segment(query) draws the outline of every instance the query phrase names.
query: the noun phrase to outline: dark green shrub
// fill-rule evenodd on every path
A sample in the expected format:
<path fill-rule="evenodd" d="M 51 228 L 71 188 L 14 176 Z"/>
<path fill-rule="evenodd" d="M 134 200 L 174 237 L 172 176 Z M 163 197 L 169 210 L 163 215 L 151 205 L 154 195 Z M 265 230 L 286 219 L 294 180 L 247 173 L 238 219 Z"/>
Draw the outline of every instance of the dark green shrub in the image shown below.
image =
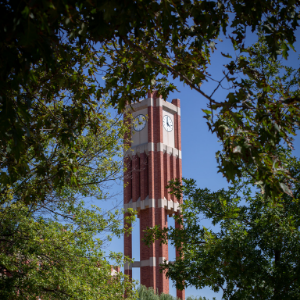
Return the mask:
<path fill-rule="evenodd" d="M 210 300 L 208 298 L 199 296 L 200 297 L 190 296 L 185 299 L 187 300 Z M 215 296 L 214 298 L 213 296 L 213 300 L 216 300 Z"/>
<path fill-rule="evenodd" d="M 159 295 L 156 293 L 155 292 L 153 288 L 146 288 L 145 286 L 141 285 L 138 289 L 139 300 L 179 300 L 178 298 L 174 298 L 174 297 L 168 294 L 163 294 L 163 293 Z"/>
<path fill-rule="evenodd" d="M 163 294 L 163 293 L 159 295 L 156 293 L 155 292 L 153 288 L 148 288 L 142 285 L 137 289 L 138 291 L 139 300 L 180 300 L 179 298 L 171 296 L 172 295 L 167 294 Z M 190 296 L 185 299 L 187 300 L 210 300 L 205 297 L 203 297 L 199 296 L 199 297 Z M 216 300 L 216 298 L 213 298 L 213 300 Z"/>

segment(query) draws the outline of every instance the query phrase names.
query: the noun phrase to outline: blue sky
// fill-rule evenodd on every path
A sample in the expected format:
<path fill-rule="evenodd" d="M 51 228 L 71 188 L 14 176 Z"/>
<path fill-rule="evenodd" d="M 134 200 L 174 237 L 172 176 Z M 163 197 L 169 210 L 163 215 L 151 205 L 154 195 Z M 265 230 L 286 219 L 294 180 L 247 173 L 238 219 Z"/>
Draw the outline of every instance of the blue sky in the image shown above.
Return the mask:
<path fill-rule="evenodd" d="M 215 157 L 215 153 L 221 148 L 215 135 L 209 132 L 202 110 L 207 107 L 207 101 L 197 92 L 192 90 L 177 80 L 173 82 L 177 85 L 178 91 L 173 93 L 168 97 L 167 102 L 178 97 L 181 101 L 182 144 L 182 155 L 183 177 L 195 179 L 199 187 L 206 187 L 212 190 L 217 190 L 227 186 L 227 182 L 220 173 L 217 173 L 217 165 Z M 216 45 L 217 51 L 213 54 L 209 71 L 215 79 L 222 79 L 222 66 L 228 62 L 219 52 L 235 54 L 228 40 L 224 40 Z M 204 296 L 211 300 L 213 296 L 218 300 L 222 297 L 221 293 L 215 293 L 208 288 L 197 290 L 190 286 L 186 291 L 186 296 Z M 133 257 L 139 261 L 139 234 L 138 230 L 139 224 L 134 224 L 133 237 Z M 119 252 L 123 251 L 123 239 L 115 239 L 107 246 L 107 250 Z M 113 186 L 113 190 L 121 192 L 115 199 L 118 207 L 122 208 L 123 195 L 122 194 L 122 186 L 120 183 Z M 295 67 L 299 67 L 298 53 L 291 53 L 287 63 Z M 202 89 L 209 94 L 215 89 L 216 83 L 211 82 L 203 84 Z M 219 90 L 216 94 L 216 100 L 223 100 L 227 92 L 223 90 Z M 299 156 L 300 142 L 299 135 L 295 140 L 295 149 L 294 154 Z M 169 246 L 169 260 L 174 260 L 175 254 L 175 250 Z M 139 269 L 133 269 L 133 278 L 139 281 Z M 175 289 L 170 282 L 170 294 L 174 296 L 177 295 Z M 253 43 L 253 36 L 249 32 L 246 42 Z M 111 201 L 104 204 L 97 204 L 107 209 L 111 205 Z M 203 226 L 210 226 L 209 220 L 203 220 Z M 294 49 L 300 49 L 300 43 L 299 38 Z M 172 219 L 170 219 L 170 225 L 172 225 Z M 300 37 L 299 31 L 296 35 Z"/>

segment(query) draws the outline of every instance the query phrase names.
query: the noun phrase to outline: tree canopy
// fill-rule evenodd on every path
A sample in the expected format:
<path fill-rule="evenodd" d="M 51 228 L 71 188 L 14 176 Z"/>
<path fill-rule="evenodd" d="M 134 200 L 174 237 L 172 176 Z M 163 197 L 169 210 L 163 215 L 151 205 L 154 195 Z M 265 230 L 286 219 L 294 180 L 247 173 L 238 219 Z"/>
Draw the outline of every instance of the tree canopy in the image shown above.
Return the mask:
<path fill-rule="evenodd" d="M 299 287 L 300 227 L 299 203 L 300 187 L 300 160 L 287 155 L 285 163 L 288 164 L 288 170 L 296 180 L 292 186 L 293 197 L 283 193 L 280 198 L 275 201 L 263 194 L 251 184 L 251 178 L 247 175 L 237 182 L 224 189 L 213 192 L 206 188 L 198 188 L 194 179 L 184 179 L 182 184 L 178 181 L 171 182 L 170 187 L 179 198 L 183 194 L 184 201 L 182 215 L 176 217 L 177 222 L 181 224 L 181 228 L 149 229 L 149 234 L 165 242 L 169 241 L 179 249 L 182 256 L 172 263 L 165 263 L 162 267 L 176 284 L 178 288 L 191 285 L 199 289 L 208 286 L 215 291 L 220 291 L 223 299 L 299 299 L 300 293 Z M 204 226 L 202 220 L 208 218 L 212 223 L 211 227 Z"/>
<path fill-rule="evenodd" d="M 161 228 L 148 229 L 147 243 L 156 238 L 165 243 L 169 240 L 178 248 L 181 254 L 175 263 L 167 263 L 163 265 L 169 277 L 176 282 L 178 288 L 191 285 L 201 288 L 208 286 L 215 291 L 223 291 L 223 299 L 296 299 L 300 298 L 299 281 L 299 245 L 300 233 L 299 228 L 300 160 L 291 155 L 292 149 L 291 134 L 296 134 L 299 105 L 286 106 L 278 98 L 284 95 L 297 98 L 299 94 L 299 70 L 284 66 L 271 58 L 266 46 L 264 34 L 260 34 L 258 42 L 250 49 L 256 54 L 247 58 L 243 56 L 239 57 L 240 61 L 245 60 L 252 69 L 254 74 L 263 74 L 266 85 L 259 85 L 256 76 L 242 79 L 249 92 L 248 99 L 238 106 L 231 113 L 224 110 L 214 117 L 210 111 L 206 112 L 208 123 L 215 132 L 219 125 L 217 134 L 223 142 L 223 149 L 217 152 L 219 172 L 223 173 L 230 181 L 228 189 L 222 189 L 214 192 L 204 187 L 197 188 L 195 180 L 184 179 L 182 184 L 179 179 L 169 183 L 170 190 L 179 199 L 183 197 L 182 214 L 175 217 L 181 227 L 160 229 Z M 200 223 L 205 217 L 212 222 L 211 229 Z M 283 131 L 284 122 L 289 123 L 287 132 Z M 275 182 L 279 183 L 277 189 L 272 189 Z M 270 99 L 267 106 L 264 99 Z"/>
<path fill-rule="evenodd" d="M 142 285 L 138 287 L 137 293 L 138 291 L 138 299 L 141 300 L 179 300 L 177 297 L 175 298 L 172 296 L 168 294 L 163 294 L 163 293 L 159 295 L 158 293 L 153 290 L 153 288 L 146 288 L 146 287 Z M 210 300 L 205 297 L 200 297 L 202 296 L 196 297 L 190 296 L 185 299 L 187 300 Z M 212 300 L 216 300 L 214 297 Z"/>
<path fill-rule="evenodd" d="M 0 299 L 111 299 L 122 298 L 125 290 L 129 300 L 134 294 L 131 281 L 120 272 L 112 276 L 111 266 L 103 249 L 105 237 L 104 233 L 108 231 L 119 235 L 122 231 L 114 213 L 107 217 L 98 209 L 85 209 L 83 203 L 75 205 L 68 203 L 55 208 L 57 212 L 45 217 L 45 212 L 39 205 L 35 206 L 13 201 L 13 195 L 11 195 L 12 204 L 0 208 L 0 224 L 1 236 L 0 245 L 1 249 L 0 260 L 0 271 L 1 275 L 0 286 Z M 117 259 L 117 263 L 123 264 L 122 253 L 111 256 Z M 47 209 L 51 210 L 52 206 Z"/>
<path fill-rule="evenodd" d="M 246 45 L 246 32 L 250 31 L 255 35 L 261 29 L 265 38 L 267 51 L 271 59 L 275 60 L 279 57 L 287 57 L 296 40 L 295 32 L 298 27 L 299 15 L 299 1 L 239 1 L 231 0 L 209 1 L 158 1 L 154 0 L 138 1 L 62 1 L 7 1 L 1 3 L 2 18 L 0 51 L 1 57 L 0 89 L 1 93 L 1 122 L 0 138 L 3 143 L 2 147 L 11 144 L 12 154 L 17 161 L 32 145 L 38 147 L 39 143 L 34 130 L 25 123 L 33 110 L 39 110 L 32 98 L 41 97 L 47 105 L 52 102 L 58 86 L 73 94 L 72 105 L 63 109 L 68 126 L 58 132 L 66 144 L 70 143 L 75 130 L 81 131 L 86 121 L 86 113 L 92 106 L 92 98 L 96 99 L 108 92 L 111 97 L 111 102 L 121 110 L 126 104 L 144 97 L 149 89 L 155 89 L 166 98 L 169 92 L 177 89 L 170 77 L 179 79 L 198 92 L 202 99 L 206 99 L 210 112 L 216 110 L 227 118 L 231 118 L 242 127 L 247 127 L 244 123 L 248 114 L 255 114 L 257 122 L 263 120 L 266 126 L 258 132 L 256 127 L 246 129 L 249 135 L 259 136 L 258 140 L 265 149 L 263 155 L 254 143 L 248 143 L 246 151 L 241 151 L 238 161 L 230 157 L 230 163 L 221 159 L 224 175 L 230 180 L 239 174 L 240 163 L 247 163 L 250 151 L 252 157 L 256 157 L 257 169 L 263 165 L 269 179 L 265 180 L 263 173 L 259 173 L 257 182 L 263 181 L 266 186 L 265 191 L 275 196 L 282 190 L 281 183 L 277 180 L 270 164 L 264 163 L 261 156 L 271 157 L 272 145 L 277 139 L 271 138 L 280 128 L 280 134 L 288 135 L 295 132 L 295 121 L 299 122 L 299 95 L 288 91 L 273 95 L 271 87 L 262 71 L 254 68 L 247 58 L 256 56 L 255 49 Z M 214 98 L 214 91 L 209 95 L 201 88 L 206 81 L 211 79 L 208 69 L 212 52 L 215 50 L 221 34 L 231 40 L 233 48 L 238 55 L 234 59 L 224 52 L 224 80 L 231 84 L 232 89 L 224 94 L 224 99 Z M 212 118 L 211 128 L 221 139 L 226 149 L 238 149 L 234 146 L 240 142 L 224 134 L 225 125 L 219 119 L 215 123 Z M 91 80 L 97 72 L 103 75 L 105 82 L 98 81 L 85 87 L 84 97 L 79 97 L 74 89 L 80 83 L 79 74 L 83 73 Z M 38 92 L 30 90 L 39 84 L 36 78 L 36 71 L 46 74 L 43 84 L 48 85 L 47 76 L 54 79 L 53 85 Z M 259 87 L 261 92 L 254 95 L 248 83 L 247 78 Z M 90 50 L 96 53 L 89 67 L 84 57 L 90 57 Z M 217 80 L 216 89 L 221 88 L 223 79 L 211 78 Z M 19 162 L 20 169 L 25 170 L 26 164 Z M 49 121 L 53 124 L 58 122 L 50 117 Z M 270 111 L 268 117 L 261 111 Z M 281 111 L 287 111 L 283 119 Z M 81 56 L 80 62 L 73 58 Z"/>
<path fill-rule="evenodd" d="M 1 249 L 0 262 L 0 297 L 4 299 L 23 299 L 39 297 L 43 299 L 113 299 L 123 296 L 125 290 L 129 299 L 133 296 L 132 282 L 120 272 L 112 278 L 108 256 L 121 266 L 124 262 L 122 253 L 105 253 L 103 248 L 113 235 L 119 236 L 124 233 L 123 224 L 118 211 L 101 211 L 98 201 L 93 207 L 85 201 L 102 200 L 112 196 L 107 195 L 109 182 L 122 176 L 123 138 L 128 129 L 124 126 L 122 118 L 108 116 L 108 100 L 99 100 L 87 114 L 88 122 L 81 133 L 75 131 L 72 142 L 66 146 L 61 135 L 52 134 L 57 128 L 62 131 L 67 124 L 63 122 L 67 116 L 62 110 L 68 103 L 63 96 L 51 105 L 41 105 L 45 110 L 33 112 L 27 124 L 35 129 L 39 139 L 39 148 L 31 147 L 18 159 L 28 168 L 20 171 L 12 164 L 3 165 L 12 157 L 8 144 L 6 148 L 7 155 L 2 157 L 2 174 L 7 174 L 1 180 L 0 215 L 0 245 Z M 3 180 L 9 178 L 8 166 L 15 181 Z M 56 119 L 56 123 L 49 122 L 50 115 Z"/>
<path fill-rule="evenodd" d="M 93 195 L 102 198 L 101 182 L 113 177 L 119 166 L 113 159 L 121 149 L 119 143 L 126 129 L 119 124 L 116 131 L 105 115 L 104 111 L 100 109 L 104 98 L 109 94 L 111 103 L 121 111 L 125 105 L 146 96 L 147 91 L 156 89 L 164 98 L 177 88 L 172 80 L 179 79 L 199 93 L 201 99 L 206 99 L 208 126 L 220 139 L 223 149 L 218 155 L 220 164 L 219 169 L 232 184 L 238 184 L 240 179 L 246 176 L 262 190 L 265 200 L 276 204 L 283 197 L 295 197 L 292 193 L 295 179 L 284 163 L 286 156 L 277 151 L 279 144 L 294 145 L 291 137 L 299 127 L 299 71 L 283 67 L 284 76 L 276 76 L 279 58 L 286 58 L 295 43 L 299 19 L 299 1 L 249 1 L 221 0 L 217 1 L 165 0 L 125 1 L 109 0 L 99 1 L 69 0 L 19 1 L 1 1 L 0 54 L 0 185 L 1 211 L 7 217 L 11 216 L 7 209 L 19 209 L 21 214 L 15 214 L 15 225 L 22 219 L 26 230 L 35 216 L 32 212 L 39 213 L 36 207 L 42 207 L 46 203 L 53 203 L 55 210 L 53 216 L 57 216 L 67 199 L 73 205 L 76 197 Z M 224 78 L 211 78 L 208 69 L 212 53 L 217 50 L 221 35 L 232 42 L 235 58 L 224 52 Z M 246 45 L 247 30 L 263 40 L 264 49 Z M 36 226 L 52 231 L 64 225 L 52 218 L 51 222 L 42 218 Z M 215 91 L 221 88 L 224 80 L 231 86 L 222 99 L 215 98 Z M 216 80 L 216 89 L 209 94 L 204 92 L 203 85 L 209 80 Z M 10 270 L 5 266 L 21 250 L 16 246 L 15 255 L 7 253 L 2 258 L 3 269 Z M 19 244 L 20 237 L 16 228 L 14 243 Z M 32 233 L 32 240 L 48 235 Z M 29 218 L 24 219 L 21 211 Z M 100 74 L 105 80 L 98 80 Z"/>

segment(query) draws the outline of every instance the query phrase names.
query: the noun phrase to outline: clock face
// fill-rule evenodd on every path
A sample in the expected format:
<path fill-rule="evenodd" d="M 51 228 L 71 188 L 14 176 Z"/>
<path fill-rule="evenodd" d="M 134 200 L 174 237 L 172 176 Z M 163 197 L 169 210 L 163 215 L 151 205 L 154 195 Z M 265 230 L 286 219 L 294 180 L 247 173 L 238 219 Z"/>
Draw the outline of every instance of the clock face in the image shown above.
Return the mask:
<path fill-rule="evenodd" d="M 165 115 L 163 118 L 163 125 L 165 129 L 165 130 L 169 132 L 173 130 L 173 123 L 171 119 L 168 115 Z"/>
<path fill-rule="evenodd" d="M 135 131 L 140 131 L 145 128 L 146 122 L 146 117 L 142 114 L 138 115 L 138 116 L 134 118 L 133 123 L 133 127 Z"/>

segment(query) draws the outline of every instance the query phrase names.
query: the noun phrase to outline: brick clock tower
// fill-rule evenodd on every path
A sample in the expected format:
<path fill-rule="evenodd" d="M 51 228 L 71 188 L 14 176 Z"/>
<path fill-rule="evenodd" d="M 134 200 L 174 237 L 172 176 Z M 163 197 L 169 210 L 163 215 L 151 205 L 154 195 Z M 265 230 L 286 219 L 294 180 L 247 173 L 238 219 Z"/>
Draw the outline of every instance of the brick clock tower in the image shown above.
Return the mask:
<path fill-rule="evenodd" d="M 130 265 L 125 265 L 125 274 L 132 276 L 132 268 L 136 267 L 140 269 L 140 283 L 148 287 L 152 287 L 160 293 L 169 293 L 169 282 L 164 273 L 160 273 L 160 264 L 168 260 L 168 245 L 160 245 L 158 240 L 148 248 L 142 241 L 144 234 L 144 230 L 148 227 L 152 227 L 159 224 L 161 228 L 168 227 L 167 216 L 180 213 L 179 204 L 176 198 L 168 193 L 166 187 L 169 180 L 182 177 L 181 132 L 180 109 L 180 99 L 174 99 L 171 103 L 164 100 L 155 92 L 148 93 L 148 98 L 131 105 L 133 118 L 132 123 L 131 149 L 126 153 L 124 158 L 127 169 L 124 175 L 125 186 L 124 191 L 124 210 L 131 208 L 137 210 L 140 221 L 140 261 L 135 261 Z M 124 255 L 132 258 L 132 235 L 124 235 Z M 184 291 L 177 290 L 177 297 L 184 299 L 185 295 Z"/>

